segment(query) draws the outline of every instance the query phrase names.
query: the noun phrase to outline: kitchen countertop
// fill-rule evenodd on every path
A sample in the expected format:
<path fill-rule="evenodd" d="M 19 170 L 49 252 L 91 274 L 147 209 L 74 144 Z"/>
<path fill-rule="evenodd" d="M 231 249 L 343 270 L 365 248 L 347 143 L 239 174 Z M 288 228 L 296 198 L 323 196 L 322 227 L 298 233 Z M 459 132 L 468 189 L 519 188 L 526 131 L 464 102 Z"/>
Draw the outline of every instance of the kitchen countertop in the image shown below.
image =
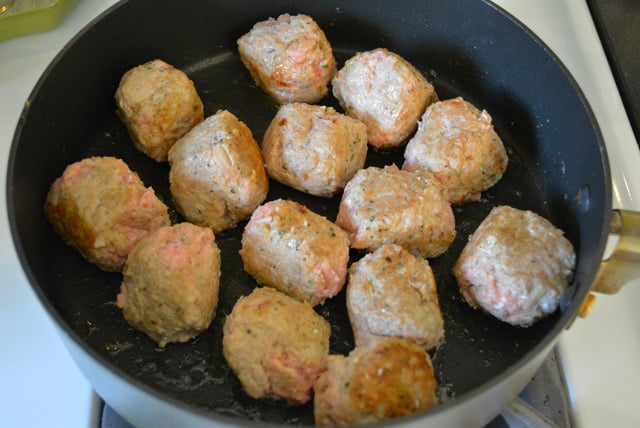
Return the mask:
<path fill-rule="evenodd" d="M 640 142 L 640 56 L 638 52 L 640 48 L 640 2 L 636 0 L 588 0 L 590 10 L 594 18 L 594 22 L 603 43 L 608 60 L 621 93 L 621 97 L 634 130 L 636 140 Z"/>
<path fill-rule="evenodd" d="M 0 270 L 3 280 L 0 290 L 0 337 L 5 351 L 0 354 L 0 398 L 3 409 L 0 426 L 56 427 L 88 427 L 96 420 L 97 400 L 89 385 L 69 357 L 58 336 L 58 332 L 31 290 L 21 269 L 11 242 L 6 210 L 5 175 L 3 171 L 0 207 Z M 577 422 L 579 427 L 594 428 L 608 424 L 618 427 L 640 427 L 640 417 L 635 410 L 635 397 L 640 396 L 640 372 L 637 368 L 640 344 L 640 324 L 634 316 L 640 296 L 640 284 L 632 284 L 615 297 L 599 297 L 592 314 L 586 320 L 579 320 L 560 339 L 559 350 L 568 360 L 567 375 L 572 383 L 572 398 L 578 412 Z M 622 171 L 636 171 L 640 165 L 640 152 L 628 149 L 628 141 L 635 141 L 613 78 L 609 70 L 585 1 L 581 0 L 541 0 L 534 2 L 515 0 L 498 0 L 498 4 L 517 15 L 559 55 L 582 87 L 601 125 L 612 159 L 615 206 L 640 210 L 640 202 L 633 195 L 640 195 L 640 180 L 628 178 Z M 116 1 L 110 0 L 82 0 L 61 26 L 46 33 L 30 35 L 0 43 L 0 161 L 6 170 L 10 144 L 23 105 L 41 73 L 63 45 L 92 18 Z M 589 49 L 576 49 L 577 35 L 588 42 Z M 593 367 L 600 362 L 604 367 Z"/>

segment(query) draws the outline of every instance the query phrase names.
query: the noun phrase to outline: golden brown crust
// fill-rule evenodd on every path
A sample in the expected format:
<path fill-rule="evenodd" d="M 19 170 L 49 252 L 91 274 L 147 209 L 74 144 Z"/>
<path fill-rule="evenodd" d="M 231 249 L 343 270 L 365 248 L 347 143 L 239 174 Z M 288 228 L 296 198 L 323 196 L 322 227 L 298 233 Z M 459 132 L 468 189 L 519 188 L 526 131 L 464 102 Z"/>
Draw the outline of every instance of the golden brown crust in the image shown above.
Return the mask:
<path fill-rule="evenodd" d="M 157 198 L 152 188 L 146 188 L 136 173 L 131 171 L 122 160 L 112 157 L 91 157 L 74 163 L 66 167 L 62 175 L 52 185 L 45 201 L 44 212 L 58 234 L 67 242 L 76 249 L 90 262 L 107 271 L 121 271 L 131 248 L 149 232 L 170 224 L 167 206 Z"/>
<path fill-rule="evenodd" d="M 225 322 L 223 332 L 223 353 L 226 360 L 239 379 L 248 395 L 257 399 L 265 398 L 284 399 L 293 404 L 302 404 L 310 400 L 312 385 L 326 366 L 329 349 L 329 339 L 331 332 L 328 322 L 314 311 L 307 303 L 300 302 L 274 289 L 267 287 L 258 287 L 250 295 L 239 298 Z"/>
<path fill-rule="evenodd" d="M 438 403 L 436 393 L 437 385 L 430 358 L 423 348 L 406 339 L 394 338 L 383 338 L 363 346 L 357 346 L 347 357 L 331 356 L 327 368 L 315 384 L 314 413 L 317 426 L 325 426 L 366 424 L 408 415 L 431 408 Z"/>
<path fill-rule="evenodd" d="M 157 59 L 135 67 L 124 74 L 115 94 L 118 115 L 125 124 L 134 143 L 139 150 L 158 162 L 166 161 L 168 152 L 176 141 L 204 119 L 204 107 L 193 83 L 186 74 L 161 60 Z"/>
<path fill-rule="evenodd" d="M 135 328 L 145 333 L 162 347 L 171 342 L 186 342 L 207 329 L 215 316 L 218 300 L 220 273 L 220 251 L 215 242 L 214 234 L 209 228 L 201 227 L 186 222 L 161 228 L 148 235 L 135 246 L 130 253 L 123 271 L 123 280 L 120 293 L 117 298 L 118 307 L 122 308 L 125 319 Z"/>

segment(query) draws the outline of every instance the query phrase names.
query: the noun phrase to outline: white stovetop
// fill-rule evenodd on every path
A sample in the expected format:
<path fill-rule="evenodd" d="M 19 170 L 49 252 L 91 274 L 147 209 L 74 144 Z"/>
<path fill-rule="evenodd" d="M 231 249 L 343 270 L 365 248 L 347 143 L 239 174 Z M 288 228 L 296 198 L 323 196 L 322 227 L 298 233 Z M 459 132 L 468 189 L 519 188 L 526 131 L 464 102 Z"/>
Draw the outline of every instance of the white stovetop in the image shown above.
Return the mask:
<path fill-rule="evenodd" d="M 58 337 L 53 325 L 31 290 L 20 267 L 11 242 L 6 210 L 5 180 L 9 149 L 16 123 L 25 101 L 43 70 L 63 45 L 91 19 L 116 1 L 112 0 L 82 0 L 60 27 L 45 33 L 26 36 L 0 43 L 0 166 L 2 196 L 0 204 L 0 340 L 2 347 L 0 354 L 0 425 L 10 427 L 51 427 L 86 428 L 95 420 L 95 398 L 89 385 L 72 362 Z M 579 427 L 640 427 L 640 413 L 635 411 L 636 397 L 640 396 L 640 371 L 636 368 L 640 357 L 640 311 L 634 310 L 640 300 L 640 285 L 637 281 L 617 295 L 598 297 L 595 308 L 587 319 L 578 321 L 562 336 L 559 348 L 565 362 Z M 499 4 L 516 16 L 539 35 L 564 62 L 585 92 L 600 124 L 610 154 L 614 183 L 614 206 L 640 210 L 640 155 L 584 0 L 497 0 Z"/>

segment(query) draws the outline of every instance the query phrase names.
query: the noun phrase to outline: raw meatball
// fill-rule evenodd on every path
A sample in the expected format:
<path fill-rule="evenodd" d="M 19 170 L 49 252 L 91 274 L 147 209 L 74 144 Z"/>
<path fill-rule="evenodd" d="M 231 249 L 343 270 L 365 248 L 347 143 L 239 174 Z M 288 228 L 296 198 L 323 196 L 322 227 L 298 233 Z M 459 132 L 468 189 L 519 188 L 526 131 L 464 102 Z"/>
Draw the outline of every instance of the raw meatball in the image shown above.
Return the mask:
<path fill-rule="evenodd" d="M 326 298 L 334 297 L 342 288 L 346 280 L 347 268 L 349 257 L 349 241 L 345 232 L 332 222 L 294 201 L 278 199 L 267 203 L 256 209 L 244 230 L 240 255 L 244 264 L 244 269 L 261 284 L 275 288 L 295 298 L 306 302 L 313 306 L 324 302 Z"/>
<path fill-rule="evenodd" d="M 112 157 L 90 157 L 67 166 L 62 175 L 54 181 L 46 198 L 44 210 L 46 216 L 61 237 L 80 252 L 83 257 L 103 270 L 120 272 L 132 247 L 149 232 L 170 224 L 167 206 L 159 200 L 151 187 L 145 187 L 137 174 L 131 170 L 122 160 Z"/>
<path fill-rule="evenodd" d="M 525 327 L 554 312 L 571 279 L 575 263 L 574 249 L 561 230 L 552 225 L 549 221 L 530 211 L 524 211 L 506 206 L 500 206 L 493 209 L 470 238 L 454 266 L 453 270 L 463 296 L 472 307 L 478 307 L 507 323 Z"/>
<path fill-rule="evenodd" d="M 269 18 L 268 20 L 256 23 L 250 31 L 238 39 L 237 43 L 241 60 L 261 88 L 278 103 L 303 102 L 312 103 L 320 100 L 328 93 L 328 84 L 336 71 L 336 65 L 331 46 L 324 33 L 312 18 L 303 14 L 292 16 L 284 14 L 275 19 Z"/>
<path fill-rule="evenodd" d="M 247 394 L 256 399 L 270 398 L 277 399 L 284 399 L 292 404 L 302 404 L 309 401 L 313 384 L 325 368 L 329 351 L 330 325 L 307 304 L 296 300 L 274 289 L 268 287 L 255 289 L 250 295 L 241 297 L 224 323 L 222 344 L 224 357 L 240 381 Z"/>
<path fill-rule="evenodd" d="M 444 253 L 455 238 L 455 219 L 444 190 L 436 179 L 428 172 L 415 173 L 399 170 L 394 164 L 383 168 L 371 167 L 358 171 L 346 186 L 340 203 L 336 223 L 349 234 L 351 248 L 373 251 L 382 245 L 395 243 L 402 246 L 414 255 L 421 257 L 434 257 Z"/>
<path fill-rule="evenodd" d="M 410 171 L 425 170 L 431 171 L 447 190 L 452 204 L 458 204 L 479 199 L 481 192 L 486 190 L 499 181 L 507 167 L 508 159 L 503 143 L 493 128 L 491 116 L 485 110 L 481 111 L 460 97 L 435 103 L 428 108 L 420 121 L 418 131 L 408 143 L 404 155 L 405 160 L 403 168 Z"/>
<path fill-rule="evenodd" d="M 161 60 L 157 59 L 131 69 L 124 74 L 115 94 L 118 115 L 125 124 L 136 147 L 142 152 L 157 161 L 166 161 L 168 152 L 176 141 L 204 119 L 204 108 L 193 82 L 181 71 Z"/>
<path fill-rule="evenodd" d="M 349 279 L 346 296 L 349 317 L 354 333 L 356 346 L 387 336 L 404 337 L 409 339 L 428 350 L 434 348 L 444 336 L 444 324 L 439 305 L 434 275 L 427 260 L 415 257 L 401 247 L 393 244 L 381 247 L 373 253 L 369 254 L 351 265 L 349 269 Z"/>
<path fill-rule="evenodd" d="M 367 150 L 366 126 L 360 121 L 336 112 L 333 108 L 299 103 L 292 103 L 281 107 L 265 133 L 262 144 L 262 149 L 268 174 L 277 181 L 312 195 L 330 197 L 342 190 L 349 179 L 364 166 Z"/>
<path fill-rule="evenodd" d="M 176 225 L 160 228 L 142 239 L 131 251 L 123 271 L 124 278 L 117 299 L 117 307 L 122 308 L 125 319 L 135 328 L 145 333 L 162 347 L 171 342 L 186 342 L 207 329 L 214 318 L 218 301 L 220 272 L 220 252 L 215 242 L 214 234 L 209 228 L 201 227 L 188 223 L 181 223 Z"/>
<path fill-rule="evenodd" d="M 220 110 L 193 129 L 176 143 L 169 153 L 170 171 L 170 190 L 177 209 L 188 221 L 203 226 L 208 226 L 216 233 L 233 227 L 239 222 L 250 216 L 254 210 L 266 197 L 268 190 L 268 180 L 261 151 L 249 128 L 231 113 L 225 110 Z"/>
<path fill-rule="evenodd" d="M 424 349 L 407 339 L 395 338 L 383 338 L 363 346 L 357 346 L 347 357 L 336 355 L 329 356 L 327 369 L 314 385 L 314 412 L 316 425 L 323 426 L 363 425 L 393 418 L 405 416 L 428 409 L 438 403 L 436 395 L 437 385 L 430 358 Z"/>
<path fill-rule="evenodd" d="M 391 149 L 400 147 L 416 130 L 418 120 L 428 105 L 438 99 L 434 88 L 418 70 L 400 56 L 383 48 L 359 53 L 347 61 L 343 67 L 337 72 L 332 81 L 334 95 L 348 114 L 364 122 L 367 127 L 369 144 L 378 149 Z"/>

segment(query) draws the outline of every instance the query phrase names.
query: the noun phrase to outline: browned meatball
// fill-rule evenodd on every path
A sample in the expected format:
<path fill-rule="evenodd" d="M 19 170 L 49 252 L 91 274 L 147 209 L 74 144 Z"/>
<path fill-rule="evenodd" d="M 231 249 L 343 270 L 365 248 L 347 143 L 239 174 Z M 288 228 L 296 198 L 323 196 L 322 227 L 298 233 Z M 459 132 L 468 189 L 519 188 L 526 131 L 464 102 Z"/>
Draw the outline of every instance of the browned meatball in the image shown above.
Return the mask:
<path fill-rule="evenodd" d="M 44 208 L 45 215 L 62 238 L 81 253 L 89 261 L 105 271 L 121 271 L 132 247 L 149 232 L 170 224 L 167 206 L 159 200 L 151 187 L 145 187 L 137 174 L 131 171 L 122 160 L 112 157 L 93 157 L 84 159 L 67 166 L 62 175 L 54 181 L 48 193 Z"/>
<path fill-rule="evenodd" d="M 369 145 L 379 149 L 392 149 L 401 147 L 416 129 L 418 120 L 428 105 L 438 99 L 434 88 L 416 68 L 400 56 L 383 48 L 359 53 L 349 59 L 332 79 L 333 93 L 347 114 L 364 122 L 367 127 Z"/>
<path fill-rule="evenodd" d="M 493 128 L 491 116 L 485 110 L 481 111 L 460 97 L 435 103 L 427 109 L 420 122 L 418 131 L 408 143 L 404 155 L 405 160 L 403 168 L 410 171 L 425 170 L 432 172 L 447 190 L 451 203 L 456 204 L 479 199 L 481 192 L 486 190 L 499 181 L 507 167 L 508 159 L 506 151 L 501 140 Z"/>
<path fill-rule="evenodd" d="M 346 233 L 331 221 L 311 211 L 297 202 L 279 199 L 263 204 L 254 212 L 244 230 L 240 254 L 246 271 L 250 274 L 261 284 L 275 288 L 297 299 L 305 301 L 314 306 L 337 294 L 345 284 L 349 254 L 349 242 Z"/>
<path fill-rule="evenodd" d="M 209 227 L 216 233 L 233 227 L 239 222 L 250 216 L 257 206 L 265 200 L 268 190 L 268 180 L 261 151 L 249 128 L 233 114 L 225 110 L 221 110 L 209 117 L 179 140 L 169 152 L 170 172 L 170 188 L 177 210 L 189 221 L 196 224 Z"/>
<path fill-rule="evenodd" d="M 434 275 L 427 260 L 415 257 L 400 246 L 391 244 L 384 246 L 354 263 L 350 266 L 346 297 L 349 317 L 354 333 L 356 346 L 387 336 L 404 337 L 410 339 L 427 350 L 436 347 L 444 336 L 444 324 L 439 305 Z"/>
<path fill-rule="evenodd" d="M 349 179 L 364 166 L 367 150 L 366 126 L 360 121 L 336 112 L 333 108 L 299 103 L 292 103 L 281 107 L 269 126 L 263 138 L 262 149 L 268 173 L 274 179 L 301 191 L 318 196 L 330 197 L 342 190 Z"/>
<path fill-rule="evenodd" d="M 438 403 L 436 395 L 437 385 L 430 358 L 424 349 L 407 339 L 395 338 L 382 338 L 362 346 L 357 346 L 347 357 L 335 355 L 329 357 L 327 369 L 314 385 L 314 410 L 316 426 L 324 426 L 363 425 L 408 415 L 431 408 Z"/>
<path fill-rule="evenodd" d="M 564 236 L 562 231 L 537 214 L 505 206 L 500 206 L 493 209 L 472 235 L 453 268 L 463 296 L 472 307 L 478 307 L 507 323 L 525 327 L 554 312 L 571 279 L 575 263 L 575 253 L 572 245 Z"/>
<path fill-rule="evenodd" d="M 241 60 L 250 72 L 255 81 L 278 103 L 302 102 L 313 103 L 323 98 L 328 91 L 328 84 L 337 69 L 331 46 L 324 33 L 313 19 L 306 15 L 295 15 L 283 14 L 276 19 L 270 18 L 268 20 L 256 23 L 249 32 L 238 39 L 237 43 Z"/>
<path fill-rule="evenodd" d="M 306 303 L 298 301 L 274 289 L 266 287 L 255 289 L 250 295 L 240 298 L 227 318 L 223 330 L 223 353 L 226 360 L 239 379 L 247 394 L 255 399 L 269 398 L 286 400 L 292 404 L 303 404 L 310 400 L 313 383 L 325 368 L 329 350 L 330 327 L 327 321 L 319 315 Z"/>
<path fill-rule="evenodd" d="M 118 115 L 126 125 L 132 139 L 138 149 L 156 161 L 166 161 L 168 152 L 175 142 L 204 119 L 204 108 L 194 84 L 185 73 L 161 60 L 157 59 L 131 69 L 124 74 L 115 94 Z"/>
<path fill-rule="evenodd" d="M 421 257 L 434 257 L 444 253 L 455 238 L 455 219 L 444 190 L 438 181 L 428 172 L 415 173 L 400 170 L 394 165 L 383 168 L 371 167 L 358 171 L 346 186 L 340 203 L 336 223 L 348 233 L 352 248 L 373 251 L 382 245 L 395 243 L 402 246 L 414 255 Z"/>
<path fill-rule="evenodd" d="M 201 227 L 188 223 L 181 223 L 176 225 L 160 228 L 144 238 L 131 250 L 123 271 L 124 278 L 117 299 L 117 306 L 123 309 L 124 318 L 135 328 L 145 333 L 162 347 L 171 342 L 186 342 L 207 329 L 214 318 L 218 301 L 220 273 L 220 252 L 215 242 L 214 234 L 209 228 Z"/>

